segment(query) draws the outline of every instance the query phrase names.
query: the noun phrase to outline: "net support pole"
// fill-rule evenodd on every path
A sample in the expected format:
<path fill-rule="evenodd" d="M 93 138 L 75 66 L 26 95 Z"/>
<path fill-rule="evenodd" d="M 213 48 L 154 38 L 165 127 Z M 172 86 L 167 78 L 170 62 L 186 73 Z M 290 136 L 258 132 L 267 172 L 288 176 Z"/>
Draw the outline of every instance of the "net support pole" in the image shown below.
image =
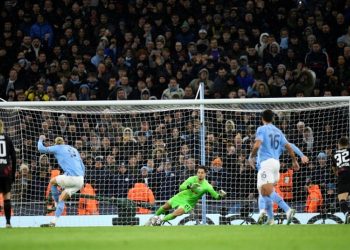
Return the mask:
<path fill-rule="evenodd" d="M 204 108 L 205 108 L 204 104 L 200 104 L 200 149 L 201 165 L 205 166 L 206 165 L 205 156 L 205 115 Z M 202 197 L 202 224 L 205 225 L 206 225 L 206 197 L 205 193 Z M 200 85 L 200 100 L 204 100 L 204 82 L 201 82 Z"/>

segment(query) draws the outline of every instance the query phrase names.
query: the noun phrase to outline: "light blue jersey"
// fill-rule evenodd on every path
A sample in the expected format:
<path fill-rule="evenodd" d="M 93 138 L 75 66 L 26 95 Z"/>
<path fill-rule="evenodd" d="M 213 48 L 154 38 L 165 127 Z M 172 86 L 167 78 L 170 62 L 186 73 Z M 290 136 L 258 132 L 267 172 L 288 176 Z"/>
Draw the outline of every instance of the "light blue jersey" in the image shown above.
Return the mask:
<path fill-rule="evenodd" d="M 40 153 L 50 153 L 54 154 L 58 162 L 58 163 L 63 170 L 66 176 L 84 176 L 85 171 L 85 167 L 79 153 L 75 148 L 68 145 L 56 145 L 48 147 L 45 147 L 42 140 L 38 140 L 38 149 Z"/>
<path fill-rule="evenodd" d="M 260 140 L 262 143 L 258 151 L 257 158 L 257 168 L 259 171 L 260 167 L 260 163 L 268 159 L 274 158 L 273 159 L 279 160 L 281 154 L 283 153 L 285 146 L 288 142 L 281 130 L 276 127 L 272 124 L 267 124 L 262 126 L 261 126 L 257 129 L 256 136 L 256 140 Z"/>

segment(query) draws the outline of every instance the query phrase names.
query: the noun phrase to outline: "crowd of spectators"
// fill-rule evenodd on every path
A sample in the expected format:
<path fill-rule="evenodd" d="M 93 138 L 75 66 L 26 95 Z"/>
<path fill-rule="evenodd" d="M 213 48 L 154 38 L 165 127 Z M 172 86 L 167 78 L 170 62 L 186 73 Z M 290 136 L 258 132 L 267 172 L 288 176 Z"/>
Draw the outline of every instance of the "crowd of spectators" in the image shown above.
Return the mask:
<path fill-rule="evenodd" d="M 157 0 L 59 0 L 8 0 L 0 2 L 0 97 L 7 101 L 42 100 L 118 100 L 173 99 L 194 98 L 200 82 L 205 82 L 206 98 L 279 97 L 349 95 L 350 73 L 350 1 L 346 0 L 253 0 L 240 1 L 170 0 L 165 1 Z"/>

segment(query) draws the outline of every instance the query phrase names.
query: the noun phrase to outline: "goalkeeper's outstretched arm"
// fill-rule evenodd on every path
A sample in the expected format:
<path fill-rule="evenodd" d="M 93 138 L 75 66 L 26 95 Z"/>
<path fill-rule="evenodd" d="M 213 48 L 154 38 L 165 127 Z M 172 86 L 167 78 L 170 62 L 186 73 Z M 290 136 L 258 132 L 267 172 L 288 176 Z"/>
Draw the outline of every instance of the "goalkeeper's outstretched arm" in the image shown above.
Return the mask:
<path fill-rule="evenodd" d="M 211 196 L 215 199 L 217 200 L 220 199 L 225 198 L 227 194 L 224 190 L 220 190 L 219 192 L 216 192 L 212 186 L 212 185 L 209 184 L 208 191 Z"/>

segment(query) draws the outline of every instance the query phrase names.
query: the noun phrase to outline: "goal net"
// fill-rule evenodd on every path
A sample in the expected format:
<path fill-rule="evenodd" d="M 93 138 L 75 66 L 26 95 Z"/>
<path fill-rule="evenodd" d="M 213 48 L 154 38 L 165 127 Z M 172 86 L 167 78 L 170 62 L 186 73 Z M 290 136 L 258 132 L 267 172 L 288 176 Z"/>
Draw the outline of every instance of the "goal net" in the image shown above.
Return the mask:
<path fill-rule="evenodd" d="M 301 171 L 293 172 L 288 154 L 284 153 L 281 158 L 281 178 L 276 188 L 290 205 L 297 209 L 297 212 L 320 212 L 323 208 L 332 211 L 339 211 L 336 200 L 337 194 L 335 177 L 332 172 L 330 155 L 341 135 L 349 135 L 349 100 L 340 98 L 326 99 L 291 99 L 281 101 L 269 99 L 237 100 L 112 102 L 87 102 L 3 103 L 0 107 L 0 115 L 5 125 L 5 131 L 13 140 L 17 152 L 18 168 L 12 194 L 15 215 L 22 216 L 53 215 L 53 205 L 49 185 L 50 178 L 62 172 L 53 155 L 40 154 L 37 149 L 37 142 L 40 134 L 46 135 L 46 145 L 52 145 L 56 136 L 62 136 L 68 144 L 78 149 L 86 166 L 85 187 L 68 202 L 64 214 L 69 215 L 119 215 L 126 213 L 132 217 L 136 214 L 151 214 L 168 199 L 178 192 L 180 184 L 189 177 L 196 174 L 196 166 L 204 161 L 209 170 L 207 178 L 216 190 L 225 189 L 229 195 L 225 200 L 216 201 L 207 195 L 205 204 L 200 203 L 192 213 L 200 219 L 204 207 L 207 214 L 239 214 L 245 207 L 250 212 L 257 212 L 256 170 L 250 167 L 247 160 L 253 144 L 256 128 L 261 125 L 261 112 L 266 109 L 271 109 L 277 114 L 275 123 L 286 135 L 287 139 L 301 149 L 311 160 L 309 165 L 301 167 Z M 204 115 L 204 124 L 201 124 L 201 115 Z"/>

